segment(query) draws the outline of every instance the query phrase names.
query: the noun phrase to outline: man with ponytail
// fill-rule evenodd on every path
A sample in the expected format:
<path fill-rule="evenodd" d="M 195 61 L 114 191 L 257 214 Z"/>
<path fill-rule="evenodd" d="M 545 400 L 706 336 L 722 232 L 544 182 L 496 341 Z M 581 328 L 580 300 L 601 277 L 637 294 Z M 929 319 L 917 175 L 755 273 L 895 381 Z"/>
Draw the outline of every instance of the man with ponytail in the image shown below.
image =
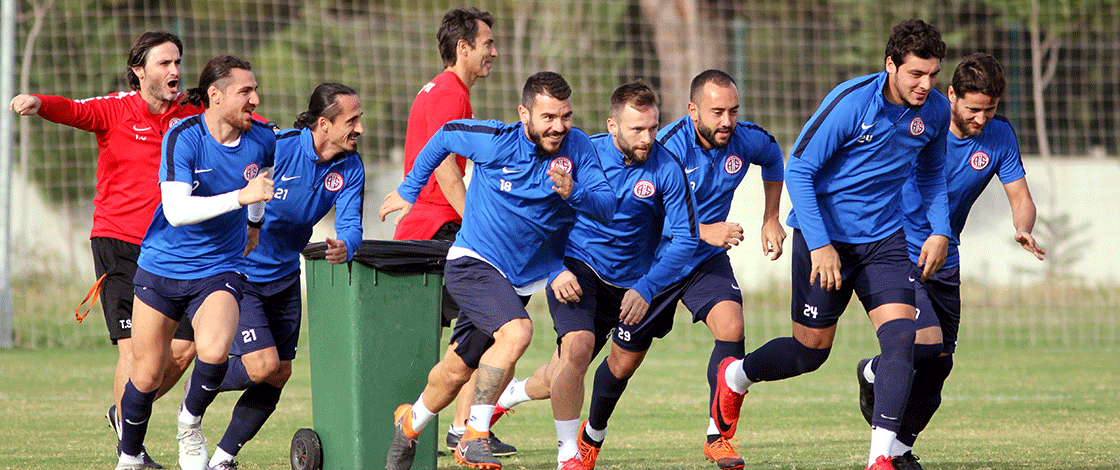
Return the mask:
<path fill-rule="evenodd" d="M 239 331 L 231 349 L 226 374 L 219 391 L 245 390 L 232 411 L 232 418 L 209 463 L 209 469 L 236 469 L 234 458 L 245 443 L 252 439 L 275 409 L 284 386 L 291 376 L 301 322 L 300 254 L 311 238 L 313 228 L 334 206 L 336 238 L 327 238 L 326 260 L 337 265 L 350 261 L 362 240 L 362 210 L 365 167 L 356 151 L 357 139 L 363 132 L 361 103 L 354 89 L 338 83 L 323 83 L 314 90 L 307 109 L 298 116 L 293 128 L 277 133 L 274 173 L 277 177 L 267 215 L 257 229 L 250 228 L 251 233 L 259 229 L 259 243 L 247 256 L 243 272 L 247 277 L 240 305 Z"/>
<path fill-rule="evenodd" d="M 257 84 L 248 62 L 230 55 L 210 59 L 200 75 L 198 87 L 188 91 L 189 102 L 206 110 L 175 125 L 164 135 L 159 175 L 161 201 L 143 239 L 135 279 L 133 369 L 121 399 L 121 450 L 117 470 L 143 469 L 142 447 L 154 401 L 163 375 L 173 331 L 185 319 L 194 326 L 197 357 L 178 416 L 179 465 L 184 470 L 204 470 L 209 462 L 200 421 L 226 375 L 227 359 L 237 328 L 243 285 L 241 271 L 248 242 L 246 224 L 261 222 L 265 202 L 273 198 L 273 182 L 269 177 L 276 141 L 275 132 L 252 117 L 258 103 Z"/>
<path fill-rule="evenodd" d="M 117 346 L 118 354 L 113 383 L 114 401 L 106 415 L 119 441 L 120 431 L 118 410 L 122 393 L 132 370 L 132 338 L 133 281 L 141 241 L 160 201 L 159 187 L 151 182 L 157 181 L 160 162 L 160 145 L 163 135 L 178 121 L 203 111 L 200 107 L 180 103 L 182 96 L 180 92 L 182 42 L 175 34 L 160 31 L 142 33 L 130 50 L 125 71 L 127 83 L 131 90 L 77 101 L 58 96 L 21 93 L 10 101 L 10 109 L 21 115 L 37 115 L 47 120 L 95 133 L 98 147 L 93 223 L 90 238 L 95 272 L 100 288 L 100 298 L 110 341 Z M 175 332 L 171 344 L 172 354 L 157 392 L 158 398 L 178 381 L 194 355 L 193 332 L 185 321 Z M 146 454 L 141 452 L 146 468 L 163 468 Z"/>

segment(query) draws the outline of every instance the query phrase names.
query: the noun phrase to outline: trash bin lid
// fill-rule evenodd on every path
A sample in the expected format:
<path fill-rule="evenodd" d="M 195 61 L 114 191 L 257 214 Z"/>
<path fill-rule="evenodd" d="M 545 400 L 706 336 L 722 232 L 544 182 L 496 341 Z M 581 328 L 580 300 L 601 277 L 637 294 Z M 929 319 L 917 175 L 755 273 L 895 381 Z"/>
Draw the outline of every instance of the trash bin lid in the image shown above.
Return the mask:
<path fill-rule="evenodd" d="M 442 273 L 447 253 L 451 245 L 451 241 L 431 240 L 363 240 L 355 253 L 354 261 L 369 267 L 383 271 L 413 273 Z M 307 260 L 325 259 L 326 242 L 309 243 L 302 253 Z"/>

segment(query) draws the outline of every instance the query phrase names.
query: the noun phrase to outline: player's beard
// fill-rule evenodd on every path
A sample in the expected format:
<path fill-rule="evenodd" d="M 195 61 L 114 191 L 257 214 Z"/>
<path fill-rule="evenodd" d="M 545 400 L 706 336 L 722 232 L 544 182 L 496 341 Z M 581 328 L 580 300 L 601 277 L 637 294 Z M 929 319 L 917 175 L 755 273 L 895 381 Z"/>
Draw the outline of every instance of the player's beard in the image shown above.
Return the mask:
<path fill-rule="evenodd" d="M 729 144 L 731 128 L 718 128 L 718 130 L 723 131 L 725 130 L 729 132 L 727 140 L 719 143 L 716 139 L 715 130 L 705 125 L 701 120 L 696 120 L 696 129 L 700 136 L 714 148 L 719 149 L 725 148 Z"/>
<path fill-rule="evenodd" d="M 636 151 L 638 146 L 632 145 L 620 136 L 616 137 L 619 149 L 624 156 L 624 162 L 628 164 L 637 163 L 643 163 L 648 160 L 649 157 L 652 150 L 652 144 L 648 145 L 644 148 L 645 152 L 643 155 L 639 156 Z"/>
<path fill-rule="evenodd" d="M 568 132 L 569 131 L 559 132 L 550 132 L 540 133 L 536 131 L 535 126 L 534 127 L 531 122 L 526 125 L 529 138 L 537 147 L 537 153 L 543 156 L 549 157 L 554 156 L 558 153 Z M 543 144 L 545 137 L 559 136 L 558 142 L 555 148 L 546 148 Z"/>
<path fill-rule="evenodd" d="M 979 128 L 971 125 L 971 121 L 967 121 L 961 116 L 954 109 L 952 113 L 952 119 L 954 124 L 960 132 L 961 131 L 964 137 L 973 137 L 981 134 L 985 126 L 979 126 Z"/>

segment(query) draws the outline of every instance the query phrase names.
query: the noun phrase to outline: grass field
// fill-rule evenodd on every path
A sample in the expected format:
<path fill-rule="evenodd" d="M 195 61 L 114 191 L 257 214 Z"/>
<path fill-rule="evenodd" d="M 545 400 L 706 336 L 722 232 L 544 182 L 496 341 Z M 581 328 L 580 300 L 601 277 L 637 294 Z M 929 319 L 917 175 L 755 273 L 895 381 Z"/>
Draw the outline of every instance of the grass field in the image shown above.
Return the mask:
<path fill-rule="evenodd" d="M 1120 345 L 1047 348 L 1016 347 L 962 342 L 941 410 L 915 449 L 926 469 L 1120 469 L 1120 361 L 1114 360 Z M 110 401 L 110 378 L 116 351 L 105 346 L 88 349 L 0 350 L 0 469 L 110 469 L 115 465 L 114 440 L 103 416 Z M 875 351 L 869 326 L 854 314 L 844 316 L 841 334 L 865 339 L 841 343 L 821 370 L 803 377 L 755 386 L 745 402 L 738 443 L 749 469 L 863 469 L 869 433 L 857 410 L 854 363 Z M 716 469 L 699 452 L 706 422 L 707 388 L 704 374 L 711 343 L 706 328 L 679 320 L 674 333 L 656 344 L 614 415 L 598 469 Z M 311 427 L 310 382 L 305 353 L 315 345 L 302 344 L 293 377 L 272 419 L 239 456 L 242 469 L 288 469 L 290 440 L 296 428 Z M 527 403 L 497 425 L 497 434 L 520 449 L 519 455 L 504 459 L 505 469 L 555 469 L 555 439 L 548 403 Z M 178 388 L 156 403 L 146 448 L 160 462 L 177 469 L 173 414 L 183 393 Z M 523 375 L 547 359 L 555 340 L 547 317 L 537 316 L 536 338 L 519 367 Z M 237 395 L 223 393 L 210 409 L 205 424 L 212 450 L 224 428 Z M 748 332 L 748 351 L 773 333 Z M 457 468 L 451 458 L 440 458 L 440 469 Z M 441 437 L 450 414 L 445 411 L 440 422 Z M 101 326 L 82 325 L 83 330 Z"/>

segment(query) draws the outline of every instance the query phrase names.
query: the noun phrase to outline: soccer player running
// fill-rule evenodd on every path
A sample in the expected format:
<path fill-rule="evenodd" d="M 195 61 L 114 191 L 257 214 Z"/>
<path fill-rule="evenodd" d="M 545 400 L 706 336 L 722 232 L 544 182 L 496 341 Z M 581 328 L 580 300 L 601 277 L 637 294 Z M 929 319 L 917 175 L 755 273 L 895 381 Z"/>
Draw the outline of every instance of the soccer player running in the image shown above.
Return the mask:
<path fill-rule="evenodd" d="M 584 377 L 591 362 L 606 343 L 612 329 L 620 324 L 635 325 L 644 317 L 655 295 L 679 277 L 682 267 L 688 264 L 699 242 L 695 209 L 681 163 L 656 138 L 659 116 L 656 93 L 641 81 L 619 86 L 612 94 L 610 116 L 607 121 L 608 133 L 591 137 L 608 180 L 613 187 L 617 208 L 612 220 L 605 224 L 580 213 L 568 239 L 564 270 L 555 277 L 547 291 L 547 298 L 558 339 L 558 346 L 549 363 L 541 366 L 525 382 L 515 382 L 506 390 L 521 395 L 521 400 L 551 398 L 559 449 L 557 459 L 560 470 L 580 470 L 594 467 L 594 456 L 581 461 L 579 416 L 584 397 Z M 663 229 L 669 238 L 659 253 L 658 247 Z"/>
<path fill-rule="evenodd" d="M 44 119 L 94 133 L 98 143 L 96 195 L 94 199 L 94 219 L 90 237 L 96 275 L 100 284 L 100 297 L 110 340 L 118 349 L 113 385 L 114 403 L 106 414 L 119 442 L 120 432 L 118 411 L 121 397 L 133 366 L 132 320 L 133 302 L 133 282 L 142 239 L 160 201 L 158 182 L 160 146 L 164 133 L 179 120 L 202 112 L 201 108 L 181 102 L 180 91 L 182 43 L 176 35 L 165 32 L 146 32 L 139 37 L 128 53 L 126 79 L 131 91 L 76 101 L 58 96 L 31 94 L 20 94 L 11 100 L 10 109 L 21 115 L 38 115 Z M 178 381 L 194 355 L 193 332 L 185 322 L 175 331 L 171 345 L 172 354 L 157 392 L 158 398 Z M 146 468 L 163 468 L 142 450 Z"/>
<path fill-rule="evenodd" d="M 595 372 L 588 420 L 581 426 L 578 445 L 583 468 L 593 468 L 606 434 L 607 423 L 631 377 L 643 360 L 654 339 L 664 337 L 671 329 L 677 302 L 682 300 L 693 314 L 693 321 L 704 321 L 716 338 L 709 366 L 709 383 L 714 393 L 716 365 L 725 357 L 741 357 L 744 349 L 741 295 L 726 250 L 743 240 L 743 230 L 739 224 L 727 221 L 734 192 L 746 173 L 748 163 L 762 166 L 765 206 L 761 239 L 764 253 L 775 259 L 780 255 L 785 234 L 777 219 L 782 185 L 783 155 L 773 137 L 757 125 L 737 120 L 739 104 L 737 88 L 733 79 L 722 71 L 708 70 L 693 78 L 688 114 L 658 133 L 658 142 L 680 159 L 695 203 L 700 242 L 689 250 L 684 263 L 679 265 L 677 278 L 649 302 L 648 314 L 637 323 L 624 322 L 613 331 L 610 353 Z M 742 468 L 743 462 L 710 422 L 704 454 L 726 468 Z M 661 235 L 655 260 L 669 256 L 685 245 L 676 240 L 681 234 L 666 230 Z M 512 405 L 522 400 L 518 382 L 503 394 L 500 405 Z"/>
<path fill-rule="evenodd" d="M 912 450 L 918 434 L 924 429 L 940 405 L 942 388 L 952 368 L 960 321 L 960 272 L 958 247 L 961 234 L 971 207 L 993 177 L 998 174 L 1011 205 L 1014 239 L 1041 261 L 1046 252 L 1039 248 L 1031 233 L 1036 219 L 1036 209 L 1027 184 L 1016 138 L 1008 120 L 994 113 L 1005 89 L 1005 76 L 1000 64 L 988 53 L 976 53 L 966 57 L 956 68 L 948 92 L 951 116 L 946 152 L 946 174 L 951 233 L 947 259 L 943 267 L 923 282 L 913 281 L 917 312 L 913 384 L 900 429 L 890 450 L 895 470 L 914 470 L 922 468 Z M 932 230 L 915 179 L 911 177 L 903 187 L 902 200 L 906 216 L 906 238 L 910 259 L 919 260 L 921 246 Z M 881 366 L 881 356 L 859 361 L 856 374 L 860 387 L 860 409 L 870 425 L 873 416 L 875 371 Z"/>
<path fill-rule="evenodd" d="M 197 356 L 178 418 L 179 464 L 183 470 L 199 470 L 207 468 L 206 442 L 201 430 L 201 419 L 208 405 L 214 400 L 226 371 L 226 362 L 237 327 L 242 286 L 242 259 L 247 244 L 246 221 L 260 221 L 266 201 L 273 197 L 273 183 L 265 169 L 272 166 L 275 136 L 272 130 L 254 119 L 252 113 L 258 103 L 257 84 L 248 62 L 232 56 L 220 56 L 208 62 L 199 77 L 199 87 L 187 91 L 192 104 L 207 108 L 202 114 L 184 120 L 170 129 L 164 137 L 159 175 L 162 200 L 142 242 L 134 288 L 134 367 L 121 399 L 121 450 L 117 470 L 142 469 L 141 451 L 154 399 L 163 376 L 173 330 L 184 318 L 193 324 Z"/>
<path fill-rule="evenodd" d="M 458 7 L 448 11 L 443 17 L 437 33 L 438 47 L 446 69 L 434 78 L 417 93 L 411 108 L 406 132 L 404 174 L 411 171 L 417 155 L 435 132 L 448 122 L 458 119 L 474 119 L 470 98 L 470 90 L 480 78 L 488 77 L 497 54 L 491 29 L 494 21 L 492 14 L 473 8 Z M 428 239 L 453 241 L 461 226 L 466 189 L 464 181 L 467 159 L 452 153 L 435 169 L 431 178 L 419 193 L 411 211 L 395 228 L 394 240 Z M 462 389 L 458 398 L 454 420 L 451 424 L 446 439 L 447 448 L 453 449 L 462 437 L 472 401 L 474 382 L 468 382 Z M 459 308 L 445 288 L 443 297 L 442 324 L 447 327 L 458 316 Z M 514 455 L 517 450 L 511 445 L 502 442 L 491 433 L 491 448 L 496 456 Z"/>
<path fill-rule="evenodd" d="M 472 468 L 501 469 L 490 448 L 489 427 L 497 397 L 512 376 L 514 365 L 530 343 L 533 325 L 524 306 L 530 294 L 543 288 L 550 276 L 563 270 L 564 248 L 577 212 L 608 222 L 615 211 L 614 197 L 588 136 L 572 126 L 571 88 L 558 73 L 541 72 L 529 77 L 523 89 L 518 123 L 506 124 L 495 121 L 455 120 L 443 126 L 421 151 L 412 170 L 398 189 L 387 195 L 378 215 L 382 218 L 398 209 L 405 216 L 434 169 L 452 152 L 474 161 L 474 178 L 467 192 L 463 226 L 449 252 L 444 274 L 447 287 L 461 308 L 448 349 L 443 359 L 430 370 L 426 387 L 416 402 L 399 406 L 394 415 L 396 432 L 387 456 L 387 470 L 411 469 L 418 434 L 435 415 L 449 404 L 474 371 L 478 371 L 473 403 L 465 433 L 454 451 L 457 462 Z"/>
<path fill-rule="evenodd" d="M 935 28 L 919 20 L 907 20 L 895 26 L 886 46 L 883 72 L 848 80 L 832 90 L 799 135 L 785 171 L 793 208 L 786 223 L 794 228 L 792 252 L 792 336 L 774 339 L 739 360 L 725 359 L 719 368 L 717 396 L 712 408 L 725 438 L 734 435 L 744 394 L 752 383 L 785 379 L 816 370 L 827 358 L 835 336 L 837 322 L 854 291 L 861 301 L 876 332 L 882 353 L 867 468 L 876 470 L 891 469 L 890 448 L 897 432 L 910 390 L 915 329 L 914 291 L 907 276 L 929 278 L 944 262 L 950 233 L 944 172 L 945 137 L 949 126 L 948 100 L 934 88 L 946 46 Z M 901 201 L 903 183 L 913 174 L 932 229 L 923 244 L 915 266 L 907 257 Z"/>
<path fill-rule="evenodd" d="M 291 376 L 301 322 L 300 254 L 312 236 L 313 227 L 334 207 L 336 239 L 327 238 L 326 260 L 334 265 L 350 261 L 362 240 L 362 209 L 365 173 L 360 156 L 356 153 L 357 139 L 363 132 L 361 103 L 354 89 L 338 83 L 322 83 L 312 93 L 307 110 L 300 114 L 293 128 L 279 132 L 276 139 L 274 194 L 262 223 L 250 223 L 248 252 L 243 271 L 247 278 L 240 304 L 239 333 L 234 339 L 225 377 L 219 391 L 245 390 L 232 411 L 232 418 L 209 463 L 209 469 L 235 469 L 234 458 L 245 444 L 255 436 L 275 409 L 284 386 Z"/>

